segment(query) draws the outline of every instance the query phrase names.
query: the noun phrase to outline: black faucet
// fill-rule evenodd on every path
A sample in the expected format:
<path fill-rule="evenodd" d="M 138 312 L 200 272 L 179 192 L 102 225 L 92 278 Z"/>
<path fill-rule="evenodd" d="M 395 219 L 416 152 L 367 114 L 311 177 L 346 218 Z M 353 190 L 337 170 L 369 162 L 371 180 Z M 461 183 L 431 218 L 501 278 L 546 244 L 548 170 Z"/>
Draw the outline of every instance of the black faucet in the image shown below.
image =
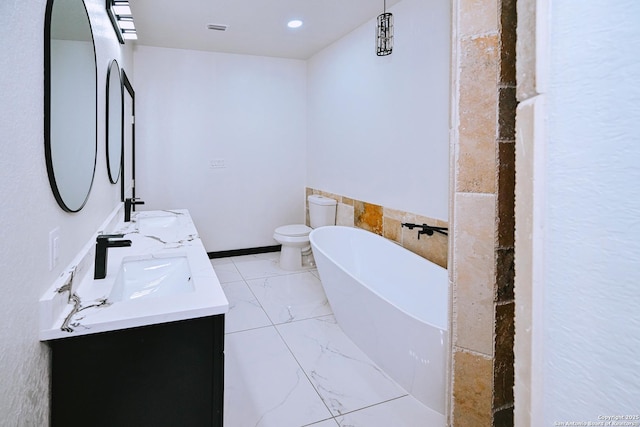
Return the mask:
<path fill-rule="evenodd" d="M 106 269 L 108 252 L 108 248 L 113 247 L 126 247 L 131 246 L 132 242 L 131 240 L 109 240 L 111 239 L 122 238 L 124 234 L 113 234 L 111 235 L 99 235 L 96 240 L 95 257 L 94 279 L 102 279 L 106 277 Z"/>
<path fill-rule="evenodd" d="M 418 239 L 420 239 L 420 235 L 427 234 L 425 235 L 431 236 L 435 232 L 442 233 L 440 234 L 448 235 L 448 228 L 442 227 L 430 226 L 426 224 L 420 224 L 422 225 L 410 223 L 401 223 L 401 226 L 409 228 L 411 231 L 414 228 L 421 228 L 421 230 L 418 230 Z"/>
<path fill-rule="evenodd" d="M 131 212 L 133 206 L 135 211 L 135 205 L 141 205 L 145 202 L 141 200 L 136 198 L 126 198 L 125 200 L 124 215 L 124 221 L 126 222 L 130 222 L 131 218 Z"/>

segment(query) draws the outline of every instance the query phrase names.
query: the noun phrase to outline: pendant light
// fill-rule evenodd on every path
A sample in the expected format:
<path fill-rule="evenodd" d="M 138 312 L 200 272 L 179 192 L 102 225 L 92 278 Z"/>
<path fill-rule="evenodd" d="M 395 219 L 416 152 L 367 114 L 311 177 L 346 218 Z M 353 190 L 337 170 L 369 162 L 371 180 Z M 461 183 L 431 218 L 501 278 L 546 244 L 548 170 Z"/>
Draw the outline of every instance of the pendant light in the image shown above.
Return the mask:
<path fill-rule="evenodd" d="M 378 56 L 384 56 L 392 54 L 393 44 L 393 15 L 386 12 L 386 0 L 384 0 L 384 6 L 383 13 L 377 17 L 376 52 Z"/>

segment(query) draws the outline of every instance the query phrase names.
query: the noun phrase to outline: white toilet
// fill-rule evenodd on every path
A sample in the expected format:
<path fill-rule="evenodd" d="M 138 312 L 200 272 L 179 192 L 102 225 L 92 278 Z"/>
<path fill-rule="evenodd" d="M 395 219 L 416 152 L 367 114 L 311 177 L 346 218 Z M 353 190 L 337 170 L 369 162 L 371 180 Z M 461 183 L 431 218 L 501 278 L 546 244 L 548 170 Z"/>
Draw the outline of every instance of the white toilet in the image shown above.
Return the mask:
<path fill-rule="evenodd" d="M 311 250 L 309 238 L 309 233 L 315 228 L 331 225 L 335 225 L 337 201 L 334 199 L 318 195 L 311 195 L 308 197 L 309 207 L 309 218 L 311 227 L 301 224 L 285 225 L 275 229 L 273 237 L 276 241 L 282 245 L 280 259 L 280 268 L 287 270 L 299 270 L 304 268 L 303 261 L 303 255 L 307 256 L 311 256 Z"/>

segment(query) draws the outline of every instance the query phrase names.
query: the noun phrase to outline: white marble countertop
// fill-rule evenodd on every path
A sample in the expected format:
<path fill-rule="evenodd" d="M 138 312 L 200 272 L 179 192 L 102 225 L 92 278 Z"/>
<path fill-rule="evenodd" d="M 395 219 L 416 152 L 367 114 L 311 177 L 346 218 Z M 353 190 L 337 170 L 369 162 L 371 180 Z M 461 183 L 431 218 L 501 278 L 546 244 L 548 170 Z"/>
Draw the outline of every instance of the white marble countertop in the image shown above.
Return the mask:
<path fill-rule="evenodd" d="M 189 319 L 227 313 L 228 302 L 187 209 L 186 210 L 145 211 L 132 214 L 132 222 L 111 220 L 116 225 L 103 234 L 124 234 L 123 239 L 129 239 L 133 244 L 129 247 L 108 248 L 107 274 L 104 279 L 93 280 L 95 248 L 95 236 L 73 263 L 45 293 L 39 302 L 40 318 L 40 340 L 44 341 Z M 146 257 L 151 255 L 162 257 L 171 256 L 186 256 L 190 267 L 193 291 L 171 295 L 114 302 L 108 300 L 123 259 Z M 145 222 L 144 218 L 154 218 L 158 217 L 171 218 L 171 224 L 153 224 L 153 220 Z M 117 210 L 112 216 L 120 214 L 122 210 Z"/>

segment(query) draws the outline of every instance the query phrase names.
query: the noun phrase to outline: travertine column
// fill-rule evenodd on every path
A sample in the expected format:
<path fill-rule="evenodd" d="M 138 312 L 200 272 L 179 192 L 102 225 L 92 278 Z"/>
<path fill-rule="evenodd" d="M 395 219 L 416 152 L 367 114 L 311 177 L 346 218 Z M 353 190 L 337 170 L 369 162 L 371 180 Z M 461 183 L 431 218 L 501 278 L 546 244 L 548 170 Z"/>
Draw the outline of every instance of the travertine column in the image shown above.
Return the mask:
<path fill-rule="evenodd" d="M 513 326 L 514 311 L 513 289 L 515 136 L 515 52 L 516 0 L 454 0 L 454 22 L 452 70 L 453 83 L 452 134 L 452 235 L 449 267 L 452 293 L 452 341 L 450 424 L 457 426 L 500 426 L 513 424 Z"/>

